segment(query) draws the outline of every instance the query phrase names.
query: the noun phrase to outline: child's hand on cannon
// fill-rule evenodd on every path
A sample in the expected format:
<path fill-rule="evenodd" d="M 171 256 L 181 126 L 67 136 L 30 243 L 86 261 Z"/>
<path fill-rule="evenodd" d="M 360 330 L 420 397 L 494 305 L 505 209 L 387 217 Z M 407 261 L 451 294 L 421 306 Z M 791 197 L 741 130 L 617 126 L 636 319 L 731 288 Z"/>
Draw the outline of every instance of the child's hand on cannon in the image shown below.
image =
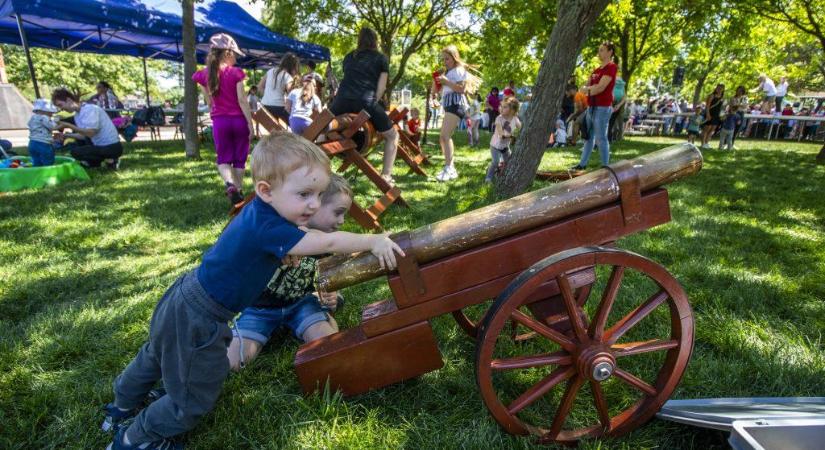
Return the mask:
<path fill-rule="evenodd" d="M 338 295 L 337 291 L 329 292 L 322 292 L 318 291 L 317 294 L 321 306 L 330 310 L 333 311 L 337 308 L 338 302 Z"/>
<path fill-rule="evenodd" d="M 376 235 L 371 248 L 371 253 L 377 257 L 381 268 L 391 270 L 397 267 L 395 253 L 398 253 L 401 257 L 405 256 L 403 250 L 393 241 L 389 237 L 389 232 L 381 235 Z"/>

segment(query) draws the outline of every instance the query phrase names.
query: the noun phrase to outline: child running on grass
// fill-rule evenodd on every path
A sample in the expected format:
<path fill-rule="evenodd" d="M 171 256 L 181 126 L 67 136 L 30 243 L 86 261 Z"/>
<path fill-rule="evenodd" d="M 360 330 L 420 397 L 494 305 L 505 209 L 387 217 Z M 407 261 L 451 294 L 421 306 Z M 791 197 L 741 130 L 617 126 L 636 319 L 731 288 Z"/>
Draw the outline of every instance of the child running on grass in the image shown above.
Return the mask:
<path fill-rule="evenodd" d="M 508 97 L 500 104 L 500 115 L 495 119 L 494 126 L 494 132 L 490 144 L 490 149 L 492 160 L 486 174 L 485 182 L 492 182 L 493 176 L 505 166 L 510 156 L 510 144 L 514 133 L 521 128 L 521 122 L 516 115 L 519 109 L 519 101 L 514 97 Z"/>
<path fill-rule="evenodd" d="M 339 306 L 338 293 L 315 292 L 314 285 L 316 257 L 303 257 L 297 266 L 285 264 L 278 268 L 266 288 L 257 299 L 254 305 L 246 308 L 235 322 L 234 337 L 228 349 L 228 359 L 233 370 L 239 370 L 256 357 L 274 332 L 286 325 L 299 340 L 309 342 L 334 333 L 338 331 L 337 322 L 328 312 L 333 311 Z M 352 190 L 346 180 L 338 174 L 332 174 L 329 185 L 321 196 L 321 206 L 308 222 L 308 228 L 325 232 L 335 232 L 344 222 L 345 216 L 352 202 Z"/>
<path fill-rule="evenodd" d="M 304 229 L 321 205 L 321 197 L 330 181 L 330 161 L 320 148 L 303 138 L 288 132 L 279 132 L 266 137 L 257 144 L 250 160 L 256 196 L 224 230 L 214 245 L 205 252 L 198 268 L 179 277 L 163 296 L 155 309 L 149 328 L 149 338 L 133 360 L 114 382 L 114 402 L 106 405 L 106 421 L 117 433 L 107 449 L 167 449 L 180 447 L 169 439 L 192 429 L 203 415 L 212 410 L 230 368 L 227 352 L 232 336 L 228 323 L 237 313 L 254 304 L 278 269 L 278 262 L 289 256 L 308 256 L 329 253 L 350 253 L 369 250 L 377 257 L 380 265 L 392 269 L 396 266 L 395 252 L 403 256 L 402 250 L 386 235 L 362 235 L 337 231 L 330 233 Z M 155 383 L 162 380 L 166 393 L 143 410 L 137 410 Z M 126 427 L 124 421 L 133 417 L 134 421 Z"/>

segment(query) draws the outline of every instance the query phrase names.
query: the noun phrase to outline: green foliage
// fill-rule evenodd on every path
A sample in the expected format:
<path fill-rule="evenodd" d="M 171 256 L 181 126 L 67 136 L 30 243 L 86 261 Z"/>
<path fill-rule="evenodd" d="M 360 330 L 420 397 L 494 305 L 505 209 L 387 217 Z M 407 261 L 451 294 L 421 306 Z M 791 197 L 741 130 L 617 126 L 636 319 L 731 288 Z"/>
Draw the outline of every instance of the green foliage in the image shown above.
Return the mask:
<path fill-rule="evenodd" d="M 409 85 L 423 91 L 428 83 L 427 78 L 437 63 L 438 50 L 447 43 L 457 44 L 466 38 L 467 25 L 454 19 L 461 14 L 481 9 L 482 0 L 447 0 L 367 2 L 322 0 L 265 0 L 264 20 L 273 30 L 330 47 L 335 72 L 338 77 L 342 76 L 339 60 L 356 46 L 357 34 L 361 27 L 369 26 L 379 34 L 379 50 L 389 57 L 391 66 L 388 87 Z"/>
<path fill-rule="evenodd" d="M 31 54 L 42 96 L 48 96 L 51 90 L 60 87 L 64 87 L 85 97 L 92 95 L 98 82 L 102 80 L 109 83 L 120 98 L 130 93 L 144 98 L 144 77 L 142 61 L 138 58 L 33 48 Z M 34 92 L 24 52 L 22 46 L 2 45 L 7 70 L 10 82 L 16 85 L 28 98 L 34 98 Z M 161 93 L 156 79 L 159 73 L 165 72 L 168 64 L 162 61 L 147 60 L 150 96 L 155 100 Z"/>
<path fill-rule="evenodd" d="M 531 1 L 527 0 L 507 0 L 490 4 L 489 10 L 485 15 L 477 46 L 485 87 L 498 86 L 501 90 L 511 79 L 517 81 L 516 85 L 533 86 L 538 70 L 540 61 L 557 16 L 556 1 L 548 0 Z"/>
<path fill-rule="evenodd" d="M 179 142 L 127 144 L 121 172 L 91 171 L 92 181 L 0 195 L 0 347 L 0 449 L 103 448 L 111 437 L 99 431 L 102 404 L 112 400 L 112 381 L 146 340 L 149 321 L 158 299 L 180 274 L 195 267 L 226 224 L 226 202 L 210 148 L 202 161 L 186 161 Z M 825 350 L 820 333 L 825 325 L 825 204 L 820 200 L 825 173 L 812 165 L 819 144 L 737 140 L 738 152 L 707 151 L 701 173 L 669 186 L 673 221 L 620 240 L 618 246 L 652 258 L 673 273 L 688 293 L 697 324 L 692 360 L 674 398 L 820 395 L 825 388 Z M 292 365 L 298 344 L 287 332 L 276 336 L 243 372 L 230 375 L 216 406 L 186 438 L 187 448 L 336 449 L 410 448 L 417 449 L 545 449 L 531 438 L 507 435 L 489 415 L 479 395 L 474 369 L 475 345 L 448 316 L 431 321 L 445 364 L 438 372 L 346 400 L 334 395 L 302 396 Z M 455 133 L 458 181 L 439 185 L 400 169 L 395 173 L 410 208 L 391 207 L 381 220 L 393 232 L 419 227 L 490 203 L 489 189 L 482 181 L 490 153 L 467 147 L 464 134 Z M 655 420 L 619 439 L 585 440 L 581 449 L 727 449 L 727 434 Z M 347 307 L 335 316 L 344 330 L 359 324 L 362 306 L 391 296 L 383 279 L 346 289 Z M 640 138 L 618 142 L 610 148 L 616 159 L 634 158 L 678 141 L 668 138 Z M 568 168 L 578 160 L 578 149 L 548 150 L 542 169 Z M 355 192 L 370 192 L 364 177 L 355 177 Z M 633 397 L 620 395 L 611 405 L 629 405 Z M 350 220 L 343 227 L 348 231 L 361 231 Z M 380 165 L 381 153 L 373 152 L 372 161 Z M 433 156 L 437 168 L 442 157 Z"/>

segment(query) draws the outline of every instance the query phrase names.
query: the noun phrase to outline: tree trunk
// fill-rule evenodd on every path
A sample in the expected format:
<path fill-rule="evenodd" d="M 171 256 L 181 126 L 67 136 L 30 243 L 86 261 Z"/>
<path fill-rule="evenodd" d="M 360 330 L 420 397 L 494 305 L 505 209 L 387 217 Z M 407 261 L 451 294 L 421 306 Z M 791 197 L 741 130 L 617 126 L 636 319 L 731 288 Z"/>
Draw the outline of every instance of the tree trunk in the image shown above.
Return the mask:
<path fill-rule="evenodd" d="M 503 177 L 498 177 L 496 184 L 496 192 L 499 198 L 508 198 L 524 192 L 532 183 L 544 152 L 554 123 L 559 112 L 564 89 L 581 48 L 593 25 L 610 0 L 560 0 L 558 8 L 558 16 L 545 50 L 543 58 L 533 91 L 533 98 L 526 115 L 524 127 L 516 143 L 514 151 Z"/>
<path fill-rule="evenodd" d="M 7 73 L 6 72 L 4 58 L 3 53 L 1 47 L 0 49 L 0 83 L 8 83 Z"/>
<path fill-rule="evenodd" d="M 200 155 L 198 131 L 198 100 L 199 96 L 196 83 L 192 80 L 192 76 L 196 70 L 196 40 L 194 20 L 194 0 L 182 0 L 182 41 L 184 52 L 184 69 L 183 73 L 184 89 L 184 102 L 183 125 L 185 144 L 185 153 L 187 158 L 199 159 Z"/>
<path fill-rule="evenodd" d="M 391 62 L 392 52 L 392 42 L 395 37 L 391 36 L 382 36 L 380 40 L 380 45 L 381 51 L 386 57 L 389 62 Z M 393 78 L 388 74 L 387 83 L 383 97 L 384 104 L 389 108 L 391 101 L 391 96 L 392 90 L 394 86 Z"/>
<path fill-rule="evenodd" d="M 701 94 L 707 77 L 707 73 L 697 79 L 697 83 L 694 91 L 692 104 L 695 105 L 700 103 L 701 98 Z"/>

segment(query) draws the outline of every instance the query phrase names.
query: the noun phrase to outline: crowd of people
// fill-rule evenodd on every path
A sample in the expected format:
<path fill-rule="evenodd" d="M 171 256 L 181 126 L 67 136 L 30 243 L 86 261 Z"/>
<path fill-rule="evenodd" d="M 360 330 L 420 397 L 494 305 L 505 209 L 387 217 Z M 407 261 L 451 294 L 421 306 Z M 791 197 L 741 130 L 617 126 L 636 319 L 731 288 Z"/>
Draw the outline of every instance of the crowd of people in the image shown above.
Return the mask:
<path fill-rule="evenodd" d="M 670 97 L 652 98 L 645 102 L 639 98 L 631 103 L 626 115 L 624 129 L 629 130 L 651 117 L 661 121 L 661 133 L 667 135 L 681 135 L 686 133 L 691 143 L 698 137 L 703 148 L 710 149 L 710 140 L 717 132 L 720 140 L 719 148 L 734 148 L 736 137 L 813 140 L 821 122 L 812 120 L 781 119 L 782 116 L 825 117 L 825 102 L 820 101 L 813 107 L 803 106 L 786 101 L 787 82 L 783 76 L 778 87 L 764 75 L 759 76 L 759 86 L 749 92 L 744 86 L 738 86 L 730 97 L 725 94 L 725 85 L 718 84 L 704 101 L 691 106 L 684 98 L 680 100 Z M 753 101 L 752 94 L 759 91 L 763 94 L 758 101 Z"/>

